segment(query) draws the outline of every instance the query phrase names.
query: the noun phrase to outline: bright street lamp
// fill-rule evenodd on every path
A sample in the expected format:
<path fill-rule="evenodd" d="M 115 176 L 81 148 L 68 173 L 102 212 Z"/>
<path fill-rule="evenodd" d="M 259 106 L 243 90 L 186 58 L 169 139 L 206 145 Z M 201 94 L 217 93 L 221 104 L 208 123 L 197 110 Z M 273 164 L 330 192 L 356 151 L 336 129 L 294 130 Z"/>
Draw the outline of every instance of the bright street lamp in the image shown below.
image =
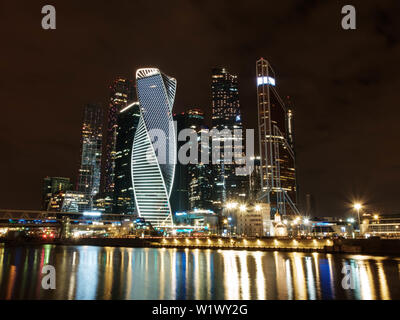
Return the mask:
<path fill-rule="evenodd" d="M 246 205 L 242 204 L 241 206 L 240 204 L 240 210 L 242 211 L 246 211 Z"/>

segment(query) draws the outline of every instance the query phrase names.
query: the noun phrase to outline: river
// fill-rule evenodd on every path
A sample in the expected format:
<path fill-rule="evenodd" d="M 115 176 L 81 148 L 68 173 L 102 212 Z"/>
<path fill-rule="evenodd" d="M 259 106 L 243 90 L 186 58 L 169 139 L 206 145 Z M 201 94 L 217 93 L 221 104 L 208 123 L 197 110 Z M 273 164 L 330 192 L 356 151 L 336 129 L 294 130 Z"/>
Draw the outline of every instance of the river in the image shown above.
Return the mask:
<path fill-rule="evenodd" d="M 313 253 L 186 249 L 130 248 L 84 246 L 59 246 L 51 245 L 16 247 L 5 247 L 0 244 L 0 299 L 62 299 L 83 300 L 102 299 L 233 299 L 311 299 L 400 299 L 400 258 L 392 257 Z M 43 289 L 41 284 L 43 275 L 42 271 L 43 265 L 53 265 L 56 271 L 56 289 Z M 344 270 L 348 270 L 350 276 L 344 281 Z M 351 288 L 343 288 L 343 282 L 349 284 Z"/>

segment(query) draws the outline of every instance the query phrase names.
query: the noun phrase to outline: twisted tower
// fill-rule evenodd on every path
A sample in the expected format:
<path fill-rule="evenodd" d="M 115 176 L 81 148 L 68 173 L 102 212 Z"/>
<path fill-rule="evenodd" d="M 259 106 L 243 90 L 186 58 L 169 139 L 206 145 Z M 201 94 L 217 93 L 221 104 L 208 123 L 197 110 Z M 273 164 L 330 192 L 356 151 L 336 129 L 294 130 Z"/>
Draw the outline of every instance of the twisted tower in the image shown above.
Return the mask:
<path fill-rule="evenodd" d="M 137 69 L 136 75 L 137 87 L 137 93 L 140 105 L 140 117 L 132 148 L 132 181 L 136 208 L 139 216 L 150 222 L 155 227 L 172 224 L 171 208 L 169 199 L 171 194 L 175 171 L 176 157 L 176 135 L 173 121 L 172 110 L 176 89 L 176 80 L 164 74 L 160 70 L 153 68 Z M 155 144 L 159 142 L 160 137 L 166 137 L 161 149 L 157 149 Z"/>

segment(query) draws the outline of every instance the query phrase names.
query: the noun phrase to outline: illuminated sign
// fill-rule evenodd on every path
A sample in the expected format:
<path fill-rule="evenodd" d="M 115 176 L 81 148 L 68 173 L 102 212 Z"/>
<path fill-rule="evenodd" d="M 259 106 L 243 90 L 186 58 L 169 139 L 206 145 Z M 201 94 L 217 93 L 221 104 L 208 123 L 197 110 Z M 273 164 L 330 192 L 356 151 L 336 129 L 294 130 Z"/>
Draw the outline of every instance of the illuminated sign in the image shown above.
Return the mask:
<path fill-rule="evenodd" d="M 257 85 L 269 84 L 273 86 L 275 86 L 275 79 L 271 77 L 263 76 L 265 77 L 258 77 L 257 80 Z"/>
<path fill-rule="evenodd" d="M 175 214 L 176 216 L 180 216 L 187 215 L 187 213 L 185 212 L 176 212 Z"/>
<path fill-rule="evenodd" d="M 82 215 L 88 216 L 92 216 L 97 217 L 101 216 L 101 212 L 93 211 L 86 211 L 82 213 L 84 214 Z"/>

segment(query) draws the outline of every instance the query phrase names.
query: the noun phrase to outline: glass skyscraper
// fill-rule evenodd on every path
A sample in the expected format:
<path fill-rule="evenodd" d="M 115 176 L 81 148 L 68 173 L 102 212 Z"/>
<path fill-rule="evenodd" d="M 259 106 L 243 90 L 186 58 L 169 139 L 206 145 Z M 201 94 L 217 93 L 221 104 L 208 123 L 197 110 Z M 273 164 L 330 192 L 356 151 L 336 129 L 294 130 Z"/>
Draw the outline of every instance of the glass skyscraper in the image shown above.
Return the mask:
<path fill-rule="evenodd" d="M 108 112 L 107 123 L 106 149 L 105 160 L 105 168 L 104 189 L 105 193 L 111 194 L 114 192 L 115 182 L 115 162 L 117 138 L 118 122 L 118 115 L 121 110 L 126 107 L 128 102 L 132 99 L 133 91 L 133 86 L 131 81 L 119 76 L 110 87 L 110 96 Z"/>
<path fill-rule="evenodd" d="M 226 138 L 223 136 L 219 140 L 220 142 L 219 151 L 221 155 L 220 160 L 217 164 L 213 164 L 214 178 L 213 200 L 216 210 L 222 209 L 225 202 L 234 200 L 239 201 L 243 200 L 246 196 L 246 183 L 249 179 L 244 176 L 236 174 L 236 168 L 240 166 L 236 160 L 243 156 L 243 135 L 235 132 L 234 130 L 243 130 L 239 99 L 238 78 L 236 75 L 230 74 L 226 68 L 214 68 L 212 71 L 212 84 L 211 88 L 212 96 L 212 129 L 222 130 L 227 129 L 231 132 L 232 138 Z M 229 161 L 227 155 L 224 154 L 224 143 L 232 142 L 232 161 Z"/>
<path fill-rule="evenodd" d="M 170 198 L 174 179 L 177 149 L 176 144 L 176 135 L 173 120 L 172 111 L 176 89 L 176 80 L 162 73 L 157 68 L 146 68 L 137 70 L 136 74 L 137 86 L 137 93 L 140 105 L 140 117 L 138 127 L 135 134 L 132 151 L 132 181 L 137 214 L 155 227 L 172 224 L 172 215 L 170 203 Z M 153 143 L 156 139 L 156 133 L 163 134 L 166 140 L 163 146 L 164 150 L 156 150 Z"/>
<path fill-rule="evenodd" d="M 257 85 L 258 118 L 259 136 L 259 144 L 261 164 L 260 168 L 261 174 L 261 197 L 271 205 L 271 216 L 278 212 L 284 215 L 289 214 L 297 214 L 298 212 L 296 205 L 297 197 L 295 159 L 293 147 L 293 111 L 285 105 L 284 101 L 280 97 L 276 88 L 276 79 L 275 74 L 270 64 L 265 59 L 261 58 L 256 63 Z"/>
<path fill-rule="evenodd" d="M 201 162 L 201 156 L 200 152 L 202 147 L 209 152 L 209 144 L 207 143 L 203 146 L 200 138 L 202 130 L 206 129 L 204 122 L 204 114 L 202 110 L 196 107 L 189 107 L 187 111 L 173 116 L 177 124 L 178 133 L 184 129 L 192 129 L 197 133 L 198 163 L 193 163 L 183 164 L 178 162 L 176 167 L 175 180 L 171 202 L 172 208 L 174 212 L 191 210 L 196 209 L 213 209 L 212 200 L 212 168 L 211 164 L 205 164 Z M 190 143 L 188 137 L 186 141 L 178 141 L 178 150 L 183 144 Z"/>
<path fill-rule="evenodd" d="M 42 202 L 42 210 L 49 210 L 52 208 L 49 206 L 52 199 L 53 197 L 59 193 L 64 193 L 69 190 L 71 190 L 72 186 L 70 179 L 71 178 L 61 177 L 46 177 L 43 179 Z"/>
<path fill-rule="evenodd" d="M 80 166 L 77 185 L 77 190 L 80 192 L 85 194 L 89 203 L 89 209 L 92 209 L 93 205 L 93 197 L 100 192 L 100 188 L 102 145 L 102 130 L 103 114 L 101 106 L 93 104 L 87 104 L 84 109 L 84 117 L 82 125 L 81 148 L 81 153 Z"/>
<path fill-rule="evenodd" d="M 118 126 L 117 133 L 115 164 L 115 177 L 114 200 L 114 213 L 125 214 L 133 214 L 135 211 L 134 198 L 131 173 L 131 168 L 132 148 L 134 137 L 138 124 L 140 116 L 139 102 L 133 102 L 119 112 L 117 122 Z"/>

